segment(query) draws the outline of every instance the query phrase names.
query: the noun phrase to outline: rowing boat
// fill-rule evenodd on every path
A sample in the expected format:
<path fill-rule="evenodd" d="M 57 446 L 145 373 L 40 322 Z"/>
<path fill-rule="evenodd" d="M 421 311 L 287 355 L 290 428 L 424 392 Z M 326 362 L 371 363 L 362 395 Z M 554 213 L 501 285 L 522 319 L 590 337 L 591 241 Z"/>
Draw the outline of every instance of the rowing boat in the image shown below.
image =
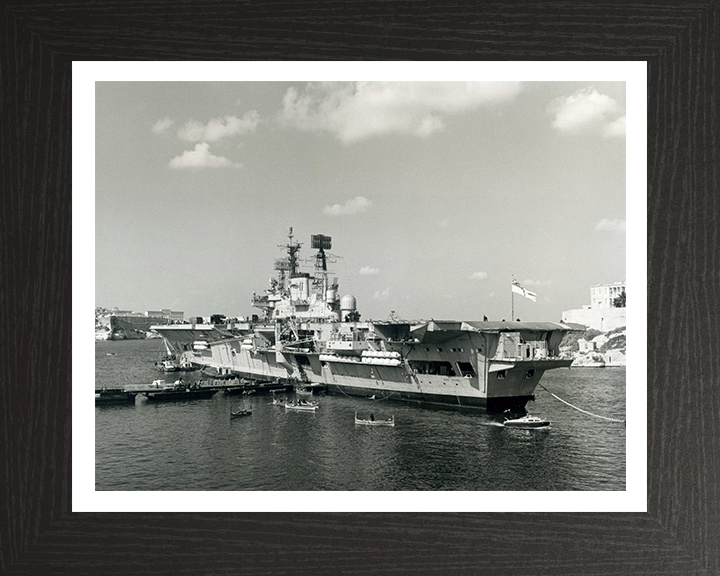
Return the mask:
<path fill-rule="evenodd" d="M 231 407 L 231 412 L 230 416 L 231 420 L 239 417 L 248 416 L 252 415 L 252 410 L 248 409 L 241 409 L 237 411 L 233 411 Z"/>
<path fill-rule="evenodd" d="M 318 406 L 319 406 L 317 402 L 311 402 L 299 401 L 301 402 L 289 403 L 285 403 L 285 408 L 287 409 L 305 411 L 312 411 L 317 410 Z"/>
<path fill-rule="evenodd" d="M 390 419 L 384 420 L 375 420 L 372 413 L 370 419 L 359 419 L 355 411 L 355 424 L 361 425 L 380 426 L 388 426 L 395 427 L 394 414 Z"/>

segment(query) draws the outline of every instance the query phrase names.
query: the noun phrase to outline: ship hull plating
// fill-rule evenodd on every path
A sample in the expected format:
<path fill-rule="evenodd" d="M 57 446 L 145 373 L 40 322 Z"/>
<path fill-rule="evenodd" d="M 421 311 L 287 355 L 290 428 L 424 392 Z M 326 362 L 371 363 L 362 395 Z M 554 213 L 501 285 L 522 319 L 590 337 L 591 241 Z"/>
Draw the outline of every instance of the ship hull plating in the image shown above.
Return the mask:
<path fill-rule="evenodd" d="M 479 409 L 492 413 L 501 413 L 509 409 L 521 411 L 529 401 L 534 400 L 533 396 L 500 397 L 494 398 L 463 396 L 450 397 L 439 394 L 402 391 L 380 391 L 372 387 L 350 386 L 336 385 L 328 385 L 328 392 L 333 394 L 364 398 L 374 401 L 383 401 L 402 402 L 447 408 Z"/>

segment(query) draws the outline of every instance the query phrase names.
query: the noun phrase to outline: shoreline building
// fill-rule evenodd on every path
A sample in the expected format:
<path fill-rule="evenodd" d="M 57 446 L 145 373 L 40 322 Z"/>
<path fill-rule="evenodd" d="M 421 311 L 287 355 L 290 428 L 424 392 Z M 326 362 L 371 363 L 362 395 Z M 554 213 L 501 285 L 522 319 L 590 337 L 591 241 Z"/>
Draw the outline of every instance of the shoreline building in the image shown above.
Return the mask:
<path fill-rule="evenodd" d="M 158 311 L 135 312 L 114 308 L 98 315 L 96 311 L 95 323 L 96 327 L 96 339 L 100 340 L 133 337 L 143 336 L 150 331 L 152 325 L 166 325 L 184 322 L 184 312 L 165 309 Z"/>
<path fill-rule="evenodd" d="M 610 284 L 601 284 L 590 287 L 590 305 L 585 305 L 580 309 L 567 310 L 562 312 L 562 322 L 582 324 L 602 332 L 607 332 L 626 325 L 626 307 L 614 307 L 614 300 L 626 292 L 626 282 L 617 282 Z"/>
<path fill-rule="evenodd" d="M 162 318 L 169 320 L 173 323 L 178 322 L 184 322 L 184 312 L 180 311 L 173 311 L 169 309 L 163 309 L 158 311 L 146 311 L 145 314 L 146 317 L 155 319 Z"/>

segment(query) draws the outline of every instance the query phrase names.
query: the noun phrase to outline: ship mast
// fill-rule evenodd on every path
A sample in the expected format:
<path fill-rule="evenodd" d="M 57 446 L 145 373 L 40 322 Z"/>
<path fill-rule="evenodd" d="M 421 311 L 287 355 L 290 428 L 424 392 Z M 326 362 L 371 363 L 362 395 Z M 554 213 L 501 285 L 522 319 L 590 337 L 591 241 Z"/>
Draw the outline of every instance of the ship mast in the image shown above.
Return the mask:
<path fill-rule="evenodd" d="M 288 236 L 289 242 L 286 246 L 288 250 L 288 256 L 290 267 L 290 277 L 297 273 L 297 268 L 298 264 L 297 259 L 297 254 L 299 250 L 301 245 L 299 243 L 293 242 L 293 229 L 294 228 L 290 227 Z"/>
<path fill-rule="evenodd" d="M 321 298 L 325 299 L 328 290 L 327 273 L 327 260 L 325 252 L 325 249 L 331 249 L 331 237 L 319 234 L 311 236 L 311 248 L 319 250 L 316 256 L 315 269 L 315 278 L 321 278 Z"/>
<path fill-rule="evenodd" d="M 289 290 L 290 284 L 290 279 L 297 273 L 298 267 L 298 253 L 302 244 L 293 241 L 293 228 L 290 226 L 288 235 L 289 243 L 282 245 L 278 245 L 278 247 L 287 249 L 287 257 L 276 260 L 274 268 L 279 272 L 279 282 L 282 290 Z"/>

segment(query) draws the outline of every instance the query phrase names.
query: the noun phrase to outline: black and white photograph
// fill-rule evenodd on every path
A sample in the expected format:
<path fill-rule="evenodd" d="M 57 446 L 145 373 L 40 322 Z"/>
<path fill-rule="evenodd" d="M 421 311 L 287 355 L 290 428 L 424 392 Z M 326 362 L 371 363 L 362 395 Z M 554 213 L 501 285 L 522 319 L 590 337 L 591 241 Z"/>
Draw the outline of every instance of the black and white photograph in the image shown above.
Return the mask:
<path fill-rule="evenodd" d="M 626 240 L 626 83 L 622 81 L 484 81 L 482 73 L 467 81 L 99 81 L 95 83 L 95 470 L 96 491 L 626 491 L 626 417 L 627 311 Z"/>
<path fill-rule="evenodd" d="M 720 435 L 717 336 L 719 267 L 718 1 L 659 2 L 429 3 L 146 2 L 34 3 L 6 0 L 0 7 L 0 153 L 3 354 L 0 390 L 0 573 L 31 575 L 426 574 L 574 576 L 710 576 L 720 571 Z"/>

